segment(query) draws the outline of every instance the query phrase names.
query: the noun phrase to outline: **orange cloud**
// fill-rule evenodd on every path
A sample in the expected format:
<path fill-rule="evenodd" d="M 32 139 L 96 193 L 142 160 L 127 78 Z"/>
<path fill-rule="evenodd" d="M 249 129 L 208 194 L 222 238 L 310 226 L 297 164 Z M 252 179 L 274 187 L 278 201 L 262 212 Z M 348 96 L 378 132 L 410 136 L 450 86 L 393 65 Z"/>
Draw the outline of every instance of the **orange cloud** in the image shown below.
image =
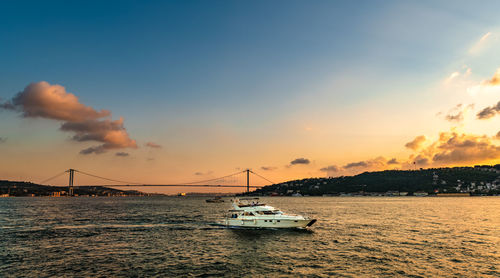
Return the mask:
<path fill-rule="evenodd" d="M 391 165 L 398 164 L 405 168 L 410 168 L 414 166 L 431 166 L 429 165 L 439 166 L 487 162 L 500 159 L 500 146 L 494 144 L 491 140 L 500 139 L 500 131 L 494 136 L 481 136 L 470 134 L 461 134 L 454 132 L 441 132 L 438 139 L 429 143 L 428 147 L 423 147 L 422 143 L 428 140 L 423 136 L 418 136 L 412 141 L 406 144 L 407 147 L 416 151 L 416 153 L 411 155 L 408 161 L 401 163 L 394 158 L 387 161 L 384 157 L 378 157 L 373 159 L 349 163 L 341 167 L 345 170 L 352 171 L 382 170 L 386 169 Z M 336 172 L 336 168 L 329 169 L 326 167 L 319 170 L 327 172 L 331 175 Z"/>
<path fill-rule="evenodd" d="M 393 158 L 387 162 L 388 165 L 395 164 L 399 164 L 399 163 L 396 158 Z"/>
<path fill-rule="evenodd" d="M 79 153 L 84 154 L 96 153 L 97 154 L 102 153 L 109 149 L 132 148 L 138 148 L 135 140 L 130 139 L 123 125 L 123 118 L 115 121 L 107 120 L 89 120 L 82 122 L 66 122 L 61 125 L 60 129 L 63 131 L 71 131 L 76 133 L 72 138 L 73 140 L 81 142 L 86 141 L 95 141 L 104 143 L 102 145 L 85 149 Z"/>
<path fill-rule="evenodd" d="M 419 136 L 416 136 L 414 140 L 405 144 L 405 148 L 406 147 L 410 149 L 415 150 L 419 149 L 426 140 L 427 140 L 425 136 L 423 135 Z"/>
<path fill-rule="evenodd" d="M 110 118 L 112 114 L 107 110 L 102 110 L 98 111 L 91 107 L 83 105 L 75 95 L 67 92 L 63 86 L 57 85 L 51 85 L 45 81 L 29 84 L 25 89 L 14 96 L 10 101 L 0 104 L 0 108 L 18 111 L 23 117 L 42 118 L 64 121 L 59 129 L 63 131 L 74 132 L 73 140 L 81 142 L 86 141 L 95 141 L 103 143 L 102 145 L 90 147 L 81 151 L 80 154 L 102 153 L 109 149 L 133 148 L 137 148 L 136 141 L 130 138 L 123 124 L 123 117 L 113 122 Z"/>
<path fill-rule="evenodd" d="M 378 157 L 373 159 L 362 161 L 349 163 L 342 167 L 345 169 L 379 169 L 383 168 L 387 166 L 387 160 L 383 157 Z"/>
<path fill-rule="evenodd" d="M 497 69 L 495 73 L 491 79 L 490 80 L 486 80 L 481 83 L 484 85 L 492 86 L 496 86 L 500 85 L 500 68 L 498 69 Z"/>
<path fill-rule="evenodd" d="M 425 166 L 429 164 L 430 163 L 430 159 L 426 157 L 421 154 L 419 154 L 413 159 L 413 163 L 420 166 Z"/>
<path fill-rule="evenodd" d="M 424 165 L 430 163 L 442 165 L 445 164 L 468 163 L 477 163 L 500 158 L 500 146 L 494 145 L 491 141 L 490 137 L 486 136 L 480 136 L 468 134 L 460 134 L 453 132 L 441 132 L 438 140 L 436 141 L 427 148 L 421 151 L 413 161 Z"/>
<path fill-rule="evenodd" d="M 67 92 L 63 86 L 57 85 L 51 85 L 43 80 L 42 82 L 32 83 L 28 85 L 25 89 L 17 94 L 12 100 L 2 104 L 2 108 L 12 109 L 21 112 L 23 117 L 37 117 L 74 122 L 77 121 L 82 121 L 90 119 L 96 119 L 112 115 L 109 110 L 104 110 L 98 111 L 90 107 L 81 104 L 76 96 Z"/>

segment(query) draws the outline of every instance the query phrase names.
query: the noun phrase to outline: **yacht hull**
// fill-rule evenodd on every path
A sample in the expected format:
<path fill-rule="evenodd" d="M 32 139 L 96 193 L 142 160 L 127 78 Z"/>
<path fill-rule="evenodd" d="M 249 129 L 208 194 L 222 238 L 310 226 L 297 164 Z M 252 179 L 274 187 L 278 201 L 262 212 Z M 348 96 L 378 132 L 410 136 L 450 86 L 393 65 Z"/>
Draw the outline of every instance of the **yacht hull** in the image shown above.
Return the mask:
<path fill-rule="evenodd" d="M 230 218 L 223 221 L 223 225 L 230 227 L 234 227 L 257 228 L 305 228 L 310 226 L 317 221 L 314 219 L 293 220 L 283 219 L 278 220 L 252 219 L 234 219 Z"/>

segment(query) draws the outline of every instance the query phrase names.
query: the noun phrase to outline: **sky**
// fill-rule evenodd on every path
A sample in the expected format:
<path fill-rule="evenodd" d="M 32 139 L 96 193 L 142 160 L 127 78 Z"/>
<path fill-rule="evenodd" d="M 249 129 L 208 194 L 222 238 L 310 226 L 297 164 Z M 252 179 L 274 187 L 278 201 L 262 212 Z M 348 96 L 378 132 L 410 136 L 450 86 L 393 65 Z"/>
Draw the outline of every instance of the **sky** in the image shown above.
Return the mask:
<path fill-rule="evenodd" d="M 114 179 L 155 184 L 173 184 L 216 178 L 248 168 L 275 182 L 312 177 L 351 175 L 367 171 L 422 168 L 500 163 L 500 22 L 498 1 L 484 1 L 479 4 L 468 1 L 44 1 L 1 1 L 0 6 L 0 179 L 19 180 L 38 182 L 70 168 Z M 77 174 L 76 184 L 99 184 L 103 181 Z M 161 192 L 192 191 L 209 189 L 158 188 Z M 66 185 L 67 177 L 63 176 L 50 182 L 56 185 Z M 257 179 L 254 184 L 266 183 Z"/>

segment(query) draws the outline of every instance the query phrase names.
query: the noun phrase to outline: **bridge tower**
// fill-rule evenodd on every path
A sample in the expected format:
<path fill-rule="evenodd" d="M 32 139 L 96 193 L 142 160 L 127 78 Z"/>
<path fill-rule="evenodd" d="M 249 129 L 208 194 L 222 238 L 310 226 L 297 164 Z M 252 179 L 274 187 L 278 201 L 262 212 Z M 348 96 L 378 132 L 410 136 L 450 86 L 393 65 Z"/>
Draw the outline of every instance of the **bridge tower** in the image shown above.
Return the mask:
<path fill-rule="evenodd" d="M 248 194 L 250 190 L 249 189 L 249 184 L 250 186 L 249 181 L 249 176 L 250 170 L 248 169 L 246 169 L 247 184 L 247 192 Z"/>
<path fill-rule="evenodd" d="M 74 174 L 75 170 L 74 169 L 70 169 L 68 170 L 69 174 L 69 178 L 68 193 L 69 196 L 74 196 L 74 190 L 73 186 L 74 180 Z"/>

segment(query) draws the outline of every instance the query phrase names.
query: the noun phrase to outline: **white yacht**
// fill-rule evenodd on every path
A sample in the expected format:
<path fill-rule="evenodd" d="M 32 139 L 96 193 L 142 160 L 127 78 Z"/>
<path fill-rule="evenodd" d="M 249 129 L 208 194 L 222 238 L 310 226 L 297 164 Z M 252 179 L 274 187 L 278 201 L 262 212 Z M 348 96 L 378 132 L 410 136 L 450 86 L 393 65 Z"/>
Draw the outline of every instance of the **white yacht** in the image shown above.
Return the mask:
<path fill-rule="evenodd" d="M 312 219 L 300 215 L 288 214 L 281 211 L 271 206 L 260 203 L 258 198 L 244 198 L 240 199 L 232 199 L 232 208 L 229 212 L 228 216 L 222 221 L 222 224 L 229 227 L 267 228 L 306 228 L 312 225 L 316 222 L 316 219 Z"/>

